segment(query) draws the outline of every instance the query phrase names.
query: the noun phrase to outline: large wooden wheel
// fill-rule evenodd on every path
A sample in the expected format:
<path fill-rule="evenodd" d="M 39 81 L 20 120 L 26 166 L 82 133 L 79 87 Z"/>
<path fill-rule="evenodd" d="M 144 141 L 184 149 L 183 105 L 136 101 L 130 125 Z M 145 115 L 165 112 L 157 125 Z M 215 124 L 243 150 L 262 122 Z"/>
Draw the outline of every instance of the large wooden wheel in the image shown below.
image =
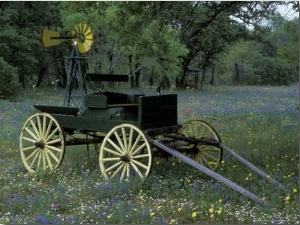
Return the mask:
<path fill-rule="evenodd" d="M 24 164 L 26 168 L 29 172 L 34 172 L 40 169 L 47 170 L 51 171 L 57 169 L 60 165 L 62 161 L 64 155 L 65 147 L 65 141 L 63 133 L 61 128 L 59 124 L 56 119 L 52 116 L 46 113 L 37 113 L 28 118 L 23 127 L 20 136 L 20 147 L 21 157 Z"/>
<path fill-rule="evenodd" d="M 121 179 L 128 179 L 131 174 L 136 174 L 143 179 L 149 175 L 151 169 L 152 161 L 152 154 L 149 142 L 144 134 L 140 129 L 133 125 L 129 124 L 122 124 L 115 127 L 106 135 L 100 148 L 99 161 L 101 172 L 107 179 L 115 177 Z"/>
<path fill-rule="evenodd" d="M 222 159 L 223 150 L 220 148 L 212 145 L 202 144 L 198 144 L 196 145 L 192 144 L 184 148 L 188 149 L 193 150 L 197 149 L 196 154 L 193 154 L 194 160 L 207 167 L 212 170 L 216 170 L 220 163 Z M 178 133 L 190 138 L 194 138 L 198 139 L 203 138 L 213 138 L 220 142 L 221 142 L 221 140 L 219 136 L 215 130 L 207 123 L 203 121 L 199 120 L 193 120 L 183 124 L 181 128 L 178 131 Z"/>

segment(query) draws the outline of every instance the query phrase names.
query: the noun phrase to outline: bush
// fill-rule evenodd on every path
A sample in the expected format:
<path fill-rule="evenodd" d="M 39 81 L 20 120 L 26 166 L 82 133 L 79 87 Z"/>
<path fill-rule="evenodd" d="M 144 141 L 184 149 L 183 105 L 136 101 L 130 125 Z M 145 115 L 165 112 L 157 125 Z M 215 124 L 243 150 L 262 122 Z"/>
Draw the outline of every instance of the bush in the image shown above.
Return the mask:
<path fill-rule="evenodd" d="M 18 90 L 20 90 L 20 85 L 18 82 L 18 73 L 17 68 L 14 67 L 7 63 L 3 58 L 4 57 L 0 57 L 0 78 L 1 76 L 0 83 L 0 99 L 15 100 L 19 92 Z"/>

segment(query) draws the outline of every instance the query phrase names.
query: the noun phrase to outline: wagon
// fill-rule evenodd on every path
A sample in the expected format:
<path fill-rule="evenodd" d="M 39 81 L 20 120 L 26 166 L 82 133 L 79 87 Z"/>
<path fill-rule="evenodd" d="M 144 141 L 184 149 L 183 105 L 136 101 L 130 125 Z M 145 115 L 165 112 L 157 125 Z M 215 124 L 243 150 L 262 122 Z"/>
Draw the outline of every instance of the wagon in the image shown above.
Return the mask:
<path fill-rule="evenodd" d="M 138 176 L 143 180 L 150 174 L 154 157 L 174 157 L 188 164 L 250 198 L 263 204 L 269 204 L 250 192 L 217 173 L 216 171 L 222 160 L 223 151 L 229 153 L 265 179 L 287 191 L 286 187 L 266 174 L 222 143 L 218 134 L 212 126 L 201 120 L 192 120 L 182 124 L 178 124 L 177 107 L 177 94 L 160 94 L 146 95 L 141 92 L 137 94 L 131 94 L 114 91 L 107 91 L 101 90 L 90 92 L 90 86 L 95 82 L 125 82 L 129 81 L 129 75 L 116 75 L 87 73 L 82 75 L 80 53 L 86 49 L 79 45 L 81 39 L 77 39 L 78 45 L 75 41 L 69 61 L 69 70 L 64 99 L 62 106 L 34 105 L 38 112 L 29 117 L 23 125 L 20 136 L 20 147 L 21 157 L 25 167 L 30 172 L 41 170 L 53 171 L 59 167 L 63 160 L 66 147 L 77 145 L 93 145 L 100 146 L 98 154 L 100 171 L 105 178 L 127 179 L 131 176 Z M 87 36 L 88 29 L 82 25 L 78 29 L 80 34 Z M 76 84 L 74 90 L 74 80 Z"/>

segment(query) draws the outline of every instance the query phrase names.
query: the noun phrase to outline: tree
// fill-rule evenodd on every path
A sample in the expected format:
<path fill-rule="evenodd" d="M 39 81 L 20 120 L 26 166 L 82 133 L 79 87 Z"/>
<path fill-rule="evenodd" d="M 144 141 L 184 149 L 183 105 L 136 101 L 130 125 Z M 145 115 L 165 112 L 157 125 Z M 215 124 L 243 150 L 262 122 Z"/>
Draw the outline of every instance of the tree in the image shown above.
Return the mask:
<path fill-rule="evenodd" d="M 2 39 L 1 45 L 2 49 L 5 49 L 5 55 L 3 50 L 1 55 L 8 64 L 18 69 L 19 79 L 24 89 L 26 84 L 34 82 L 36 74 L 38 84 L 41 83 L 41 80 L 48 68 L 49 61 L 53 60 L 49 54 L 41 49 L 40 36 L 40 29 L 43 27 L 50 27 L 59 25 L 60 19 L 58 5 L 59 7 L 59 2 L 3 2 L 0 9 L 1 15 L 1 19 L 0 23 L 3 30 L 6 30 L 0 34 L 0 38 Z"/>

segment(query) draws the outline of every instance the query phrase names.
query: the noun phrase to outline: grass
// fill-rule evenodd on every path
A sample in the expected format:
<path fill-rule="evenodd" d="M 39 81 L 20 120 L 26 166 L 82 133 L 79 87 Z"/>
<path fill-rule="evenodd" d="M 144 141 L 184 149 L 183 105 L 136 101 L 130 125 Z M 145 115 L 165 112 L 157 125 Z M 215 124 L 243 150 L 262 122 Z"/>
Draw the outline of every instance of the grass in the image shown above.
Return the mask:
<path fill-rule="evenodd" d="M 0 100 L 0 117 L 1 125 L 0 148 L 0 223 L 8 224 L 43 223 L 49 224 L 74 223 L 95 224 L 114 223 L 149 224 L 153 223 L 166 224 L 200 223 L 221 224 L 258 224 L 283 223 L 294 224 L 299 223 L 299 153 L 298 86 L 290 87 L 212 87 L 199 91 L 175 91 L 178 95 L 178 119 L 180 124 L 193 119 L 199 119 L 209 122 L 219 134 L 224 144 L 234 150 L 287 187 L 291 192 L 286 192 L 267 182 L 228 154 L 224 153 L 223 160 L 218 172 L 229 179 L 269 202 L 271 206 L 263 207 L 184 163 L 179 164 L 173 159 L 168 160 L 156 158 L 150 176 L 143 182 L 136 177 L 120 182 L 116 180 L 105 182 L 99 169 L 97 153 L 91 149 L 89 158 L 85 146 L 67 148 L 63 163 L 55 173 L 42 173 L 28 174 L 22 162 L 18 147 L 21 128 L 28 117 L 35 112 L 32 105 L 37 103 L 44 104 L 60 105 L 62 102 L 63 90 L 45 89 L 28 90 L 22 94 L 22 101 L 14 102 Z M 146 90 L 145 94 L 155 94 L 155 90 Z"/>

